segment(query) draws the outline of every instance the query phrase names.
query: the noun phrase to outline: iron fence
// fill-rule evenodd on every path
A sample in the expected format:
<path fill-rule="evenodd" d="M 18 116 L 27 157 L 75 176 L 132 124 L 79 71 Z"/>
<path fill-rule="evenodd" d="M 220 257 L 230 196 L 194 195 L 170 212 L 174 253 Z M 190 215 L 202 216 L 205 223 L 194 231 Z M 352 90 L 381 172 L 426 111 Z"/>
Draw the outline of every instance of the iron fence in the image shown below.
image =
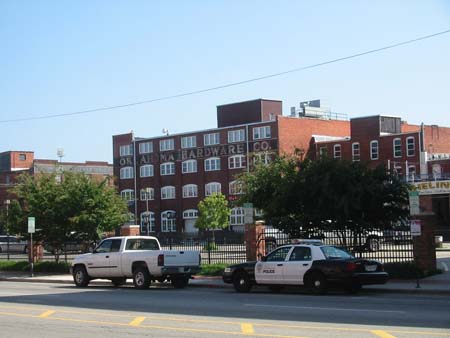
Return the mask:
<path fill-rule="evenodd" d="M 409 230 L 375 230 L 359 233 L 349 230 L 329 230 L 323 231 L 315 230 L 306 232 L 299 238 L 293 238 L 289 235 L 276 229 L 270 228 L 266 228 L 257 241 L 265 241 L 266 254 L 279 246 L 287 244 L 291 244 L 294 240 L 303 239 L 312 239 L 319 240 L 323 243 L 329 245 L 337 246 L 346 250 L 358 258 L 365 258 L 377 260 L 384 263 L 405 262 L 410 262 L 414 260 L 412 238 L 411 234 Z"/>

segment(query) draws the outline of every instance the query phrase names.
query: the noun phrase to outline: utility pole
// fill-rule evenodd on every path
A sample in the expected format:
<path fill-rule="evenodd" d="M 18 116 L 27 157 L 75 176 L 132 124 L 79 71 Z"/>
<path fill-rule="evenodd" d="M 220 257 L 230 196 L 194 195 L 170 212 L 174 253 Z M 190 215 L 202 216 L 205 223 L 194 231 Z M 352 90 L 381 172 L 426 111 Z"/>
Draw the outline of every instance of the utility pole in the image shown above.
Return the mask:
<path fill-rule="evenodd" d="M 6 226 L 7 244 L 7 259 L 9 262 L 10 258 L 10 246 L 9 229 L 9 209 L 10 201 L 8 198 L 6 201 L 5 199 L 6 211 Z"/>

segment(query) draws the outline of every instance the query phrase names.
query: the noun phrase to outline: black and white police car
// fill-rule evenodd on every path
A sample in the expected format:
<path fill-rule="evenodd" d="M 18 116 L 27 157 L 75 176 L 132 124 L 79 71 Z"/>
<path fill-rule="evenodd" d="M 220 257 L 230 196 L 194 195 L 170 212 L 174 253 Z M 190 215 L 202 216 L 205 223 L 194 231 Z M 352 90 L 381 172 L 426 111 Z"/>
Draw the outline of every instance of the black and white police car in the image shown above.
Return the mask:
<path fill-rule="evenodd" d="M 316 241 L 309 240 L 307 241 L 298 241 L 294 244 L 281 246 L 271 252 L 259 261 L 247 262 L 230 266 L 224 269 L 223 278 L 224 283 L 232 283 L 237 292 L 249 292 L 253 285 L 266 285 L 273 291 L 277 291 L 286 286 L 305 285 L 310 292 L 317 293 L 323 293 L 327 291 L 328 287 L 334 285 L 339 286 L 350 292 L 357 292 L 363 285 L 378 284 L 385 284 L 390 276 L 384 271 L 383 264 L 377 261 L 365 259 L 357 259 L 345 251 L 336 247 L 322 244 L 320 240 Z"/>

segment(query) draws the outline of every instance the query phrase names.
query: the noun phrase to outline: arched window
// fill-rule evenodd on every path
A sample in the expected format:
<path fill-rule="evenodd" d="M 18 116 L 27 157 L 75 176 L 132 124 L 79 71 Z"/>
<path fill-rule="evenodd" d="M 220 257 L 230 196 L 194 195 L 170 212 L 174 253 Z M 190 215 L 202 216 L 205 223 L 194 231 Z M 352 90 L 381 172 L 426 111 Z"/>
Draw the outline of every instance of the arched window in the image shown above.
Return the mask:
<path fill-rule="evenodd" d="M 229 191 L 230 195 L 238 195 L 243 193 L 243 189 L 242 184 L 240 181 L 236 180 L 229 183 Z"/>
<path fill-rule="evenodd" d="M 415 155 L 415 141 L 414 137 L 407 137 L 406 142 L 407 152 L 407 156 L 410 157 Z"/>
<path fill-rule="evenodd" d="M 184 211 L 183 212 L 183 219 L 194 219 L 198 218 L 198 210 L 194 209 L 189 209 Z"/>
<path fill-rule="evenodd" d="M 205 159 L 204 163 L 205 171 L 217 171 L 221 169 L 220 166 L 220 158 L 216 157 L 211 157 L 213 158 L 209 158 Z"/>
<path fill-rule="evenodd" d="M 120 179 L 130 179 L 134 178 L 134 174 L 133 167 L 124 167 L 120 169 Z"/>
<path fill-rule="evenodd" d="M 229 157 L 228 161 L 229 165 L 229 169 L 245 168 L 245 156 L 243 155 L 235 155 L 230 157 Z"/>
<path fill-rule="evenodd" d="M 140 200 L 144 201 L 149 200 L 154 200 L 154 188 L 145 188 L 140 190 Z"/>
<path fill-rule="evenodd" d="M 163 175 L 174 175 L 175 173 L 175 163 L 173 162 L 165 162 L 167 163 L 162 163 L 160 166 L 160 174 Z"/>
<path fill-rule="evenodd" d="M 121 191 L 121 197 L 126 201 L 133 201 L 134 199 L 134 190 L 130 189 L 126 189 Z"/>
<path fill-rule="evenodd" d="M 197 197 L 198 195 L 198 189 L 197 185 L 193 184 L 183 185 L 183 198 L 190 198 Z"/>
<path fill-rule="evenodd" d="M 371 160 L 377 160 L 379 157 L 379 145 L 378 140 L 372 140 L 370 143 L 370 148 Z"/>
<path fill-rule="evenodd" d="M 176 232 L 176 215 L 175 211 L 171 210 L 167 210 L 161 213 L 161 231 L 164 232 Z"/>
<path fill-rule="evenodd" d="M 155 216 L 154 212 L 148 211 L 150 212 L 142 212 L 140 217 L 141 221 L 140 223 L 141 227 L 141 234 L 148 234 L 152 232 L 155 232 Z"/>
<path fill-rule="evenodd" d="M 238 208 L 234 208 L 231 210 L 230 221 L 230 225 L 243 225 L 244 223 L 244 209 L 239 207 Z"/>
<path fill-rule="evenodd" d="M 161 188 L 161 199 L 175 199 L 175 187 L 173 186 L 165 186 Z"/>
<path fill-rule="evenodd" d="M 212 182 L 205 185 L 205 194 L 206 196 L 210 196 L 214 193 L 221 193 L 221 184 L 217 182 Z"/>
<path fill-rule="evenodd" d="M 401 140 L 400 138 L 397 138 L 393 139 L 393 156 L 396 158 L 402 157 L 402 149 Z"/>
<path fill-rule="evenodd" d="M 182 173 L 192 173 L 197 172 L 197 160 L 187 160 L 182 162 Z"/>
<path fill-rule="evenodd" d="M 150 177 L 154 176 L 154 169 L 153 165 L 145 165 L 140 167 L 140 177 Z"/>

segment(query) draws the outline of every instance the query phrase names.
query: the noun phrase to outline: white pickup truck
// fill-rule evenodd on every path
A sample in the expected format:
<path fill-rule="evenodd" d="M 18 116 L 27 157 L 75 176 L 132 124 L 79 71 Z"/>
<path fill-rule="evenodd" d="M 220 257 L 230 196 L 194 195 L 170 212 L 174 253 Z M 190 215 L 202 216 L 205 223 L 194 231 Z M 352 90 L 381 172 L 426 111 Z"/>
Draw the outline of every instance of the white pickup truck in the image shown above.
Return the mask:
<path fill-rule="evenodd" d="M 139 289 L 145 289 L 149 287 L 152 281 L 170 281 L 175 288 L 182 288 L 186 287 L 192 274 L 200 272 L 200 252 L 193 251 L 161 250 L 160 243 L 156 237 L 148 236 L 128 236 L 126 237 L 113 237 L 105 239 L 95 248 L 93 252 L 77 256 L 72 262 L 71 271 L 76 287 L 86 287 L 92 279 L 110 279 L 115 286 L 119 286 L 125 284 L 127 278 L 132 278 L 135 287 Z"/>

